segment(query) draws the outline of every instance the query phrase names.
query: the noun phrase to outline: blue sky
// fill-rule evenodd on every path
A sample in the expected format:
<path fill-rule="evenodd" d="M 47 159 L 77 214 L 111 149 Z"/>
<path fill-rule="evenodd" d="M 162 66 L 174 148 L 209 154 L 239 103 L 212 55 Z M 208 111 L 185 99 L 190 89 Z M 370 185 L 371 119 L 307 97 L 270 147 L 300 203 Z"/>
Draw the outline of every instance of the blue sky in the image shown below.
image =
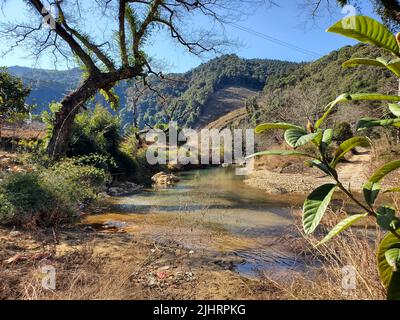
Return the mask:
<path fill-rule="evenodd" d="M 354 44 L 352 40 L 333 34 L 326 33 L 325 29 L 344 16 L 339 7 L 332 7 L 331 16 L 322 17 L 313 24 L 299 7 L 300 0 L 279 1 L 279 7 L 262 6 L 258 8 L 254 14 L 240 20 L 236 24 L 292 45 L 314 53 L 318 56 L 305 54 L 303 52 L 282 46 L 256 35 L 252 32 L 248 33 L 231 25 L 225 25 L 226 36 L 238 44 L 225 50 L 225 53 L 233 53 L 245 58 L 265 58 L 296 61 L 308 61 L 313 60 L 345 45 Z M 201 63 L 207 61 L 210 57 L 199 58 L 188 53 L 169 38 L 167 33 L 159 32 L 152 37 L 146 49 L 149 54 L 157 60 L 161 61 L 167 72 L 183 72 L 195 67 Z M 19 65 L 33 67 L 54 68 L 53 61 L 45 57 L 36 65 L 33 58 L 27 57 L 25 49 L 21 48 L 4 57 L 0 57 L 0 65 L 7 66 Z M 14 0 L 8 2 L 0 16 L 0 21 L 7 21 L 19 19 L 25 15 L 25 6 L 22 0 Z M 96 33 L 96 20 L 89 21 L 90 27 Z M 360 14 L 371 14 L 370 8 L 366 7 L 364 12 L 356 12 Z M 197 17 L 193 25 L 200 25 L 204 22 Z M 2 50 L 10 44 L 2 42 Z M 64 65 L 59 65 L 58 69 L 65 69 Z"/>

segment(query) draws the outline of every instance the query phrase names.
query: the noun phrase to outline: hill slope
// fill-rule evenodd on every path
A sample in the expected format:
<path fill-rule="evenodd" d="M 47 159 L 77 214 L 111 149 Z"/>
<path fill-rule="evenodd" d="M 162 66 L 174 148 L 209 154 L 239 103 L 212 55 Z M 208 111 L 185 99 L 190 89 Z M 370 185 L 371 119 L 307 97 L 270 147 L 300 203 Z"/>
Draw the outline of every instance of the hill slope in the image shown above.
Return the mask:
<path fill-rule="evenodd" d="M 373 57 L 384 56 L 384 52 L 365 45 L 357 45 L 355 46 L 347 46 L 335 51 L 312 63 L 300 67 L 284 76 L 271 76 L 268 80 L 262 94 L 248 104 L 249 115 L 257 122 L 274 120 L 295 122 L 304 124 L 306 116 L 315 119 L 323 113 L 323 108 L 340 94 L 345 93 L 377 92 L 391 94 L 398 94 L 398 85 L 396 77 L 386 69 L 366 66 L 347 69 L 342 69 L 342 64 L 350 58 L 361 57 Z M 332 118 L 333 123 L 342 121 L 351 122 L 355 121 L 358 117 L 368 115 L 382 115 L 374 103 L 353 103 L 338 109 Z M 356 105 L 364 106 L 358 108 Z"/>
<path fill-rule="evenodd" d="M 174 118 L 181 125 L 196 127 L 201 127 L 230 111 L 244 106 L 244 101 L 255 93 L 261 91 L 269 76 L 278 75 L 296 69 L 300 64 L 285 61 L 254 59 L 250 60 L 242 59 L 234 55 L 224 55 L 201 65 L 194 69 L 182 74 L 171 74 L 165 75 L 165 80 L 155 77 L 151 77 L 147 80 L 157 92 L 148 90 L 136 97 L 138 93 L 135 85 L 122 82 L 117 86 L 115 91 L 120 96 L 121 108 L 119 112 L 124 125 L 136 123 L 141 127 L 166 122 L 165 107 L 160 101 L 159 93 L 169 98 L 171 105 L 179 104 L 174 113 Z M 81 69 L 73 69 L 65 71 L 55 71 L 20 67 L 16 66 L 8 69 L 11 74 L 21 77 L 26 85 L 30 85 L 33 89 L 27 103 L 38 104 L 35 113 L 39 114 L 48 108 L 49 103 L 61 100 L 63 96 L 75 87 L 81 79 L 82 73 Z M 96 97 L 95 101 L 105 103 L 101 97 Z"/>

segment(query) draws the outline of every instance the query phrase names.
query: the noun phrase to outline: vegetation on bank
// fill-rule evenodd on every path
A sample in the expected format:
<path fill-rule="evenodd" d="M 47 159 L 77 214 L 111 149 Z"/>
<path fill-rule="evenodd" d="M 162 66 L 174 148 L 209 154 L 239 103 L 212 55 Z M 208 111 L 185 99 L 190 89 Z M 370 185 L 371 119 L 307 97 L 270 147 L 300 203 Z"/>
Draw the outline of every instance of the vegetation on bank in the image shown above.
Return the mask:
<path fill-rule="evenodd" d="M 358 147 L 370 148 L 372 142 L 369 138 L 363 135 L 356 136 L 342 142 L 335 150 L 332 157 L 329 153 L 329 148 L 333 141 L 334 129 L 325 126 L 333 111 L 341 104 L 356 101 L 383 101 L 398 102 L 387 105 L 392 115 L 386 119 L 366 118 L 358 119 L 357 128 L 359 132 L 375 127 L 394 127 L 398 129 L 400 125 L 400 117 L 399 96 L 379 93 L 344 93 L 331 102 L 327 104 L 321 117 L 308 119 L 308 124 L 306 128 L 294 124 L 282 122 L 261 124 L 256 129 L 257 134 L 272 129 L 281 129 L 285 131 L 285 141 L 293 150 L 270 150 L 257 153 L 253 156 L 266 155 L 299 156 L 309 158 L 305 165 L 317 168 L 332 179 L 332 183 L 324 184 L 313 191 L 306 199 L 303 206 L 303 228 L 306 235 L 311 235 L 316 231 L 336 191 L 342 191 L 360 210 L 360 214 L 350 214 L 336 225 L 329 232 L 316 246 L 323 245 L 354 224 L 369 217 L 373 218 L 378 226 L 388 232 L 378 246 L 377 263 L 380 277 L 387 290 L 387 298 L 393 300 L 400 300 L 400 274 L 398 270 L 400 266 L 400 218 L 394 203 L 387 204 L 385 199 L 383 204 L 378 202 L 378 197 L 383 193 L 393 193 L 400 192 L 399 188 L 382 190 L 381 183 L 384 178 L 400 168 L 400 160 L 391 161 L 380 167 L 363 186 L 364 201 L 360 201 L 357 197 L 355 191 L 344 185 L 337 171 L 337 165 L 349 152 Z M 350 17 L 354 23 L 344 25 L 343 21 L 339 21 L 328 30 L 354 39 L 380 47 L 392 54 L 392 58 L 388 60 L 383 57 L 361 57 L 348 60 L 343 63 L 343 67 L 352 67 L 363 65 L 385 68 L 392 72 L 396 77 L 400 77 L 400 38 L 393 35 L 387 28 L 371 18 L 363 16 Z M 312 154 L 296 149 L 308 144 L 314 145 L 316 152 Z"/>
<path fill-rule="evenodd" d="M 16 226 L 34 227 L 37 226 L 46 227 L 51 226 L 56 227 L 62 224 L 77 220 L 84 206 L 96 199 L 99 193 L 104 191 L 106 183 L 110 182 L 110 175 L 104 170 L 87 165 L 83 165 L 72 159 L 66 159 L 47 168 L 45 167 L 38 168 L 32 172 L 23 172 L 11 173 L 4 175 L 0 183 L 0 224 Z"/>
<path fill-rule="evenodd" d="M 348 46 L 335 51 L 316 61 L 299 67 L 290 73 L 279 77 L 273 75 L 269 77 L 263 92 L 247 102 L 248 124 L 255 125 L 268 121 L 289 122 L 302 126 L 306 124 L 308 119 L 315 119 L 322 116 L 324 112 L 320 106 L 326 105 L 344 92 L 351 94 L 362 92 L 384 92 L 388 94 L 398 94 L 398 84 L 396 76 L 386 69 L 376 69 L 365 66 L 358 68 L 342 68 L 342 64 L 349 59 L 367 56 L 373 58 L 381 56 L 387 57 L 388 53 L 379 48 L 375 48 L 362 44 L 354 46 Z M 386 117 L 390 116 L 387 110 L 380 107 L 379 102 L 375 101 L 358 101 L 354 103 L 360 108 L 352 108 L 346 107 L 335 109 L 327 120 L 329 125 L 337 131 L 345 127 L 350 127 L 352 132 L 356 132 L 356 124 L 358 119 L 365 117 Z M 267 139 L 270 145 L 282 140 L 276 132 L 272 132 L 262 138 L 260 142 L 265 145 Z M 395 134 L 395 130 L 390 130 L 391 135 Z M 375 132 L 380 130 L 370 130 Z"/>

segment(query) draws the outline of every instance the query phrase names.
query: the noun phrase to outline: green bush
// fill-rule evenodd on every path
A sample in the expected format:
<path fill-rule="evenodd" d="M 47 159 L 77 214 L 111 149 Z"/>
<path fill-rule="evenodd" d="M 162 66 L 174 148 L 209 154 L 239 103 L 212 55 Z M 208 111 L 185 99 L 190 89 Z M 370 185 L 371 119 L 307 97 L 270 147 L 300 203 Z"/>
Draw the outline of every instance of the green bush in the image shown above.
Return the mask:
<path fill-rule="evenodd" d="M 8 173 L 0 183 L 0 223 L 11 225 L 25 225 L 56 226 L 61 223 L 70 222 L 77 218 L 79 213 L 80 208 L 96 198 L 97 194 L 102 191 L 105 185 L 109 180 L 109 175 L 103 170 L 90 166 L 81 166 L 77 165 L 71 160 L 65 160 L 47 169 L 43 169 L 33 173 Z"/>
<path fill-rule="evenodd" d="M 353 132 L 350 124 L 346 122 L 342 122 L 338 124 L 338 125 L 334 127 L 333 136 L 333 141 L 335 141 L 339 143 L 339 144 L 353 137 Z"/>

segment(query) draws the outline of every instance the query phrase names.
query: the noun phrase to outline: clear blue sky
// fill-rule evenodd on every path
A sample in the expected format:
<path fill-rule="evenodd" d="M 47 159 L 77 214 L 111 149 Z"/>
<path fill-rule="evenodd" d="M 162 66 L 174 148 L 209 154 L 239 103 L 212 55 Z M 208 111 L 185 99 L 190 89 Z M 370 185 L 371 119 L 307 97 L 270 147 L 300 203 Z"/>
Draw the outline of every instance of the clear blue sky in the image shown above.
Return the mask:
<path fill-rule="evenodd" d="M 276 1 L 280 3 L 279 7 L 260 7 L 254 14 L 237 22 L 238 25 L 255 31 L 309 51 L 316 53 L 317 57 L 294 50 L 267 40 L 262 37 L 238 29 L 230 25 L 226 25 L 226 34 L 228 38 L 241 44 L 237 47 L 232 47 L 224 51 L 228 53 L 235 53 L 241 57 L 248 58 L 266 58 L 296 61 L 306 61 L 313 60 L 345 45 L 354 44 L 352 40 L 333 34 L 326 33 L 325 29 L 337 20 L 344 16 L 339 7 L 332 7 L 331 17 L 326 16 L 320 19 L 314 24 L 308 20 L 299 7 L 300 0 Z M 168 72 L 184 72 L 206 61 L 209 57 L 201 59 L 188 53 L 169 38 L 167 34 L 160 32 L 151 38 L 147 50 L 152 57 L 163 62 Z M 54 68 L 52 60 L 44 58 L 37 65 L 32 57 L 27 57 L 25 50 L 21 48 L 4 57 L 0 57 L 0 66 L 11 66 L 15 65 L 48 68 Z M 8 2 L 0 16 L 0 21 L 20 20 L 25 14 L 25 6 L 22 0 L 14 0 Z M 371 10 L 367 7 L 364 12 L 357 12 L 361 14 L 371 14 Z M 94 31 L 97 27 L 94 19 L 90 27 Z M 197 17 L 194 24 L 201 25 L 202 21 Z M 2 42 L 2 50 L 10 44 Z M 58 65 L 59 70 L 66 67 L 62 65 Z"/>

